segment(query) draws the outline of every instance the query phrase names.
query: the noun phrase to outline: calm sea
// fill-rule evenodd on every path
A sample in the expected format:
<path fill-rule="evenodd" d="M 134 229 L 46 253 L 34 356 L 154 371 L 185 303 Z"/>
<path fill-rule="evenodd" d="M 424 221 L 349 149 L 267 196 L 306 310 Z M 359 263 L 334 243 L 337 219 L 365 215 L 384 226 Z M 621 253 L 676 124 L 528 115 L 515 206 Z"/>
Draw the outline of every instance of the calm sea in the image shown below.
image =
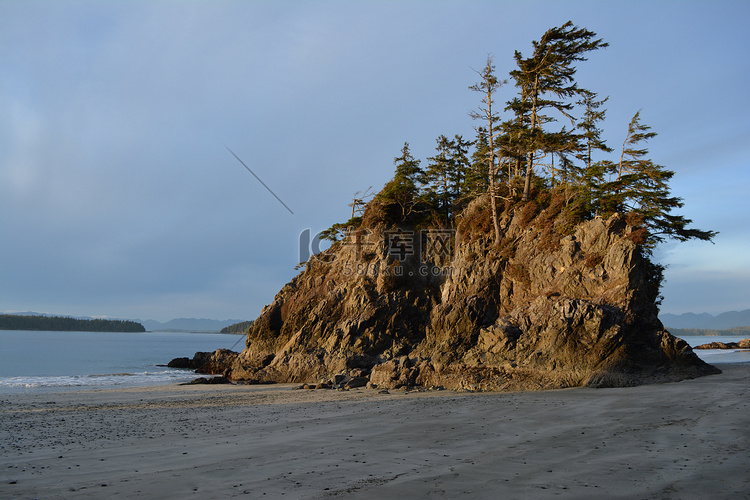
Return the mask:
<path fill-rule="evenodd" d="M 192 333 L 182 332 L 111 333 L 95 332 L 64 332 L 0 330 L 0 394 L 23 392 L 43 392 L 157 385 L 189 381 L 199 376 L 189 370 L 172 369 L 160 366 L 177 357 L 192 357 L 196 351 L 213 351 L 220 348 L 234 348 L 237 352 L 244 348 L 244 335 Z"/>
<path fill-rule="evenodd" d="M 196 351 L 213 351 L 220 348 L 232 348 L 237 351 L 244 348 L 244 335 L 208 334 L 180 332 L 116 333 L 81 332 L 0 331 L 0 394 L 24 392 L 29 393 L 159 385 L 190 381 L 198 376 L 191 370 L 170 369 L 162 366 L 177 357 L 192 357 Z M 700 357 L 710 363 L 727 363 L 750 362 L 750 350 L 695 350 Z M 737 342 L 743 337 L 723 337 L 685 336 L 685 340 L 692 346 L 715 341 L 726 342 Z"/>
<path fill-rule="evenodd" d="M 707 350 L 693 350 L 700 358 L 709 363 L 741 363 L 750 362 L 750 350 L 734 350 L 711 349 Z M 736 342 L 749 337 L 745 336 L 684 336 L 683 339 L 692 347 L 713 342 L 724 342 L 722 343 Z"/>

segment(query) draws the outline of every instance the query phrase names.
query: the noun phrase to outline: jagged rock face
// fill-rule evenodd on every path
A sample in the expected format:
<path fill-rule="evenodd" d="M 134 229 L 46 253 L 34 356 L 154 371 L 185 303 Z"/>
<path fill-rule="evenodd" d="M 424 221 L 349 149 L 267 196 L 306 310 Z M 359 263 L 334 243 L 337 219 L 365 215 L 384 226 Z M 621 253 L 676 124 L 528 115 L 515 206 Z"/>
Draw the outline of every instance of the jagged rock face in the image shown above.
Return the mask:
<path fill-rule="evenodd" d="M 358 233 L 309 261 L 305 270 L 284 287 L 253 324 L 245 348 L 224 373 L 232 378 L 282 382 L 311 382 L 344 372 L 370 378 L 371 382 L 388 387 L 418 385 L 487 390 L 521 390 L 578 386 L 617 386 L 684 379 L 719 372 L 699 359 L 685 342 L 670 335 L 658 321 L 655 301 L 658 294 L 652 267 L 630 237 L 632 230 L 620 216 L 583 222 L 563 237 L 549 228 L 557 222 L 546 213 L 507 213 L 501 222 L 503 238 L 499 245 L 492 244 L 485 232 L 475 233 L 459 224 L 459 232 L 411 231 L 395 233 L 377 229 Z M 462 214 L 466 221 L 485 210 L 486 199 L 479 198 Z"/>

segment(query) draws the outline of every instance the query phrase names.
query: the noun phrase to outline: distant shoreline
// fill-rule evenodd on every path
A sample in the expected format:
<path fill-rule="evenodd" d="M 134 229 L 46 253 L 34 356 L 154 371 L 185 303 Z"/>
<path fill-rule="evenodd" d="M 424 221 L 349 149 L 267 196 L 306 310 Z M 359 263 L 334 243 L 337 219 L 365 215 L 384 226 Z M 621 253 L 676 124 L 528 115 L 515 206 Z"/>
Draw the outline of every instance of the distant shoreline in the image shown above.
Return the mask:
<path fill-rule="evenodd" d="M 211 334 L 219 334 L 242 335 L 246 335 L 246 332 L 228 332 L 213 330 L 197 330 L 189 329 L 191 330 L 179 329 L 156 329 L 154 330 L 147 330 L 146 333 L 152 332 L 157 333 L 188 333 Z"/>
<path fill-rule="evenodd" d="M 673 335 L 677 337 L 690 336 L 744 336 L 750 334 L 750 326 L 736 327 L 728 329 L 707 329 L 691 328 L 687 329 L 683 328 L 674 328 L 667 326 L 664 327 Z"/>
<path fill-rule="evenodd" d="M 70 317 L 2 314 L 0 318 L 0 330 L 39 331 L 76 331 L 99 332 L 146 332 L 144 326 L 138 322 L 127 320 L 83 319 L 78 319 Z"/>

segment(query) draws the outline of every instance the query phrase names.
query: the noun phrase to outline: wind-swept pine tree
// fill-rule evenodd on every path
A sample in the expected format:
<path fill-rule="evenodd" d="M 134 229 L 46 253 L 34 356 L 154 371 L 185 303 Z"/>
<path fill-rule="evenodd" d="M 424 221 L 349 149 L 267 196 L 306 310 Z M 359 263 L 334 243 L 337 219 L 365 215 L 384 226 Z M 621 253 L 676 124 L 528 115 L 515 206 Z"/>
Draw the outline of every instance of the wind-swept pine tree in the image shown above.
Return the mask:
<path fill-rule="evenodd" d="M 598 128 L 598 123 L 604 121 L 606 114 L 606 109 L 598 109 L 608 101 L 609 97 L 596 101 L 597 94 L 589 91 L 582 91 L 583 99 L 577 103 L 584 107 L 583 119 L 578 122 L 577 127 L 581 132 L 581 138 L 583 142 L 584 150 L 576 156 L 584 163 L 586 169 L 591 166 L 593 152 L 597 150 L 609 153 L 613 151 L 601 137 L 603 131 Z"/>
<path fill-rule="evenodd" d="M 580 178 L 578 180 L 578 188 L 587 212 L 591 215 L 597 215 L 597 209 L 595 205 L 601 185 L 605 182 L 605 177 L 611 170 L 611 162 L 604 160 L 594 161 L 594 152 L 599 151 L 610 154 L 613 150 L 609 147 L 601 136 L 603 131 L 598 127 L 598 123 L 604 121 L 606 114 L 606 110 L 601 108 L 607 101 L 609 97 L 599 101 L 596 100 L 597 93 L 586 91 L 578 104 L 583 107 L 583 117 L 577 124 L 577 128 L 580 132 L 579 138 L 581 142 L 579 151 L 576 153 L 576 157 L 583 165 Z"/>
<path fill-rule="evenodd" d="M 547 108 L 552 108 L 573 121 L 569 113 L 574 105 L 566 100 L 583 93 L 574 80 L 576 70 L 575 63 L 586 60 L 585 53 L 609 45 L 600 39 L 594 39 L 595 33 L 586 29 L 578 28 L 569 21 L 562 26 L 550 29 L 539 40 L 533 42 L 533 54 L 525 59 L 519 51 L 515 51 L 515 58 L 518 68 L 512 71 L 511 75 L 520 91 L 520 98 L 509 103 L 509 107 L 522 116 L 522 121 L 527 127 L 526 137 L 523 142 L 526 150 L 526 170 L 522 201 L 528 201 L 535 158 L 538 152 L 542 155 L 550 151 L 550 136 L 544 132 L 542 125 L 553 119 L 542 113 Z"/>
<path fill-rule="evenodd" d="M 609 163 L 608 167 L 612 176 L 616 175 L 614 180 L 604 183 L 601 187 L 599 203 L 604 216 L 616 212 L 629 214 L 632 221 L 641 224 L 644 230 L 643 239 L 644 246 L 649 249 L 668 238 L 684 241 L 695 239 L 710 241 L 717 233 L 688 227 L 692 220 L 670 213 L 673 209 L 682 208 L 684 204 L 681 198 L 672 196 L 668 183 L 675 173 L 645 157 L 649 153 L 643 144 L 658 134 L 650 131 L 650 127 L 640 122 L 640 112 L 637 112 L 630 122 L 618 164 Z"/>

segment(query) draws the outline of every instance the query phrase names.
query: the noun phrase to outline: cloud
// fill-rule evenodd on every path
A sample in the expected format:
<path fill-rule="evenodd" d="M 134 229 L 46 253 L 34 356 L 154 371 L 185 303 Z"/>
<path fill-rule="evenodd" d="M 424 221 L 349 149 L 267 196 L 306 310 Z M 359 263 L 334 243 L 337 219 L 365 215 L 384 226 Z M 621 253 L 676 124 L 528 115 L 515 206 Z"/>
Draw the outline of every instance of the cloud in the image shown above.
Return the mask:
<path fill-rule="evenodd" d="M 709 78 L 693 78 L 700 70 L 681 66 L 687 59 L 699 66 L 706 61 L 680 57 L 670 78 L 643 79 L 641 74 L 665 64 L 658 50 L 644 50 L 631 35 L 636 25 L 652 45 L 670 48 L 680 40 L 660 40 L 655 28 L 664 25 L 662 16 L 641 19 L 629 6 L 602 10 L 546 3 L 543 15 L 529 16 L 528 6 L 474 2 L 189 2 L 47 2 L 0 2 L 0 141 L 0 299 L 20 310 L 43 309 L 39 304 L 57 304 L 73 313 L 121 315 L 144 308 L 169 320 L 169 307 L 176 316 L 242 316 L 218 311 L 258 309 L 295 273 L 298 234 L 306 227 L 318 231 L 349 217 L 347 205 L 355 191 L 381 187 L 393 173 L 393 160 L 405 140 L 421 160 L 432 155 L 439 134 L 472 136 L 473 124 L 467 114 L 479 101 L 468 89 L 488 52 L 495 52 L 500 74 L 510 69 L 513 49 L 530 50 L 531 40 L 565 17 L 597 31 L 613 45 L 587 62 L 579 75 L 605 95 L 611 91 L 611 145 L 617 144 L 632 113 L 641 107 L 660 125 L 652 151 L 677 171 L 674 193 L 687 199 L 686 213 L 701 228 L 722 230 L 715 246 L 679 247 L 663 254 L 671 264 L 668 283 L 676 282 L 680 268 L 721 273 L 730 266 L 750 267 L 743 255 L 748 236 L 743 217 L 746 165 L 734 159 L 747 157 L 737 111 L 713 133 L 696 117 L 686 124 L 686 102 L 698 80 L 701 96 L 716 95 L 717 87 L 741 104 L 744 94 Z M 223 141 L 296 213 L 292 216 L 222 147 Z M 722 30 L 744 34 L 743 17 L 729 14 Z M 694 24 L 666 27 L 683 31 L 699 22 L 702 9 L 691 7 L 682 14 Z M 673 138 L 671 128 L 695 130 L 694 135 Z M 491 18 L 492 30 L 476 27 Z M 629 66 L 636 58 L 646 71 Z M 711 99 L 701 97 L 701 114 Z M 699 40 L 715 49 L 719 41 Z M 684 88 L 666 87 L 684 79 Z"/>
<path fill-rule="evenodd" d="M 39 139 L 42 133 L 42 125 L 38 116 L 16 99 L 0 99 L 6 114 L 7 121 L 1 122 L 3 129 L 1 136 L 5 139 L 1 142 L 3 150 L 8 152 L 4 162 L 4 168 L 0 170 L 0 188 L 5 196 L 16 198 L 24 196 L 39 180 L 39 174 L 34 157 L 35 146 L 39 143 Z"/>

